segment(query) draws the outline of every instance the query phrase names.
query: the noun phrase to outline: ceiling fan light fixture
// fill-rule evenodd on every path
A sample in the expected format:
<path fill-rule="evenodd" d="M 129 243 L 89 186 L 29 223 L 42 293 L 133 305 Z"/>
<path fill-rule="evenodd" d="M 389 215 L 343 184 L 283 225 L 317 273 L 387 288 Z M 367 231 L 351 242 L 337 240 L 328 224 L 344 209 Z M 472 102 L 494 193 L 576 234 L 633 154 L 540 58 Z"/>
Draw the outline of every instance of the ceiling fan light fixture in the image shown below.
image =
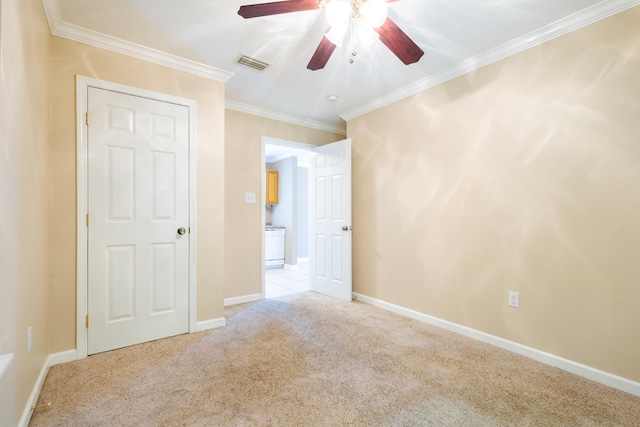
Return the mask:
<path fill-rule="evenodd" d="M 340 26 L 335 26 L 330 29 L 324 36 L 332 43 L 338 47 L 341 47 L 348 27 L 345 25 L 338 25 Z"/>
<path fill-rule="evenodd" d="M 326 15 L 328 23 L 331 27 L 346 26 L 349 24 L 352 14 L 352 6 L 350 2 L 345 0 L 331 0 L 326 6 Z"/>
<path fill-rule="evenodd" d="M 351 33 L 359 47 L 367 47 L 376 41 L 379 37 L 375 29 L 380 27 L 387 19 L 388 9 L 387 0 L 326 0 L 321 4 L 325 7 L 326 17 L 331 29 L 324 35 L 331 43 L 341 48 L 347 31 L 351 27 Z"/>
<path fill-rule="evenodd" d="M 365 24 L 357 25 L 356 33 L 357 39 L 357 43 L 361 48 L 365 48 L 369 46 L 375 42 L 379 38 L 379 34 L 370 26 Z"/>
<path fill-rule="evenodd" d="M 378 28 L 384 23 L 387 18 L 388 14 L 388 6 L 386 0 L 366 0 L 362 5 L 360 11 L 361 16 L 363 20 L 373 28 Z"/>

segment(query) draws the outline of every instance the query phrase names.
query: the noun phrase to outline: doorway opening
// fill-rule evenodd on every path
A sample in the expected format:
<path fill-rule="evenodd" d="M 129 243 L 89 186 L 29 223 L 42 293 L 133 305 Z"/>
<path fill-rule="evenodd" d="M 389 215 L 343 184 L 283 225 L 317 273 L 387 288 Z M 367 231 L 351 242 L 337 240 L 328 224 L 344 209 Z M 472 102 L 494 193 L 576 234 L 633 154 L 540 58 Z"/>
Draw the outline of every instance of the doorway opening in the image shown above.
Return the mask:
<path fill-rule="evenodd" d="M 266 137 L 263 137 L 263 171 L 262 200 L 266 202 L 266 170 L 278 170 L 278 204 L 264 205 L 262 220 L 264 226 L 263 237 L 263 276 L 262 293 L 265 298 L 277 297 L 309 290 L 308 264 L 309 244 L 308 240 L 309 230 L 308 226 L 309 200 L 309 166 L 315 155 L 313 151 L 314 145 Z"/>

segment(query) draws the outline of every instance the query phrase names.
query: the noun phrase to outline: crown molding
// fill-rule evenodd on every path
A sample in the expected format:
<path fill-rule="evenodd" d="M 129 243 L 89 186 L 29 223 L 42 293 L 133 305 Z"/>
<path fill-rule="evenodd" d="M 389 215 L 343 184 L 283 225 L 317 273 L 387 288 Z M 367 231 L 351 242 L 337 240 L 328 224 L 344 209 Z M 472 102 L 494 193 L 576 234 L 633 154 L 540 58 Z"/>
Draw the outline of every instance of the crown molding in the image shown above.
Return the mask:
<path fill-rule="evenodd" d="M 339 126 L 317 121 L 302 118 L 284 113 L 231 100 L 226 100 L 225 107 L 228 109 L 241 112 L 266 118 L 306 127 L 324 131 L 338 134 L 343 136 L 346 135 L 346 126 Z"/>
<path fill-rule="evenodd" d="M 173 55 L 167 53 L 73 25 L 64 21 L 61 15 L 58 0 L 42 0 L 51 32 L 54 35 L 115 52 L 208 78 L 224 82 L 234 75 L 233 73 Z M 299 117 L 233 101 L 227 100 L 226 107 L 230 109 L 284 122 L 342 135 L 346 135 L 346 127 L 329 124 Z"/>
<path fill-rule="evenodd" d="M 61 15 L 58 0 L 42 0 L 51 32 L 54 35 L 136 58 L 218 81 L 225 82 L 231 77 L 233 73 L 194 61 L 183 58 L 154 49 L 100 33 L 82 28 L 64 21 Z"/>
<path fill-rule="evenodd" d="M 604 0 L 595 5 L 505 43 L 459 63 L 440 72 L 430 75 L 423 79 L 353 109 L 347 111 L 339 116 L 348 121 L 365 114 L 426 90 L 453 79 L 538 45 L 634 7 L 640 5 L 640 0 Z"/>

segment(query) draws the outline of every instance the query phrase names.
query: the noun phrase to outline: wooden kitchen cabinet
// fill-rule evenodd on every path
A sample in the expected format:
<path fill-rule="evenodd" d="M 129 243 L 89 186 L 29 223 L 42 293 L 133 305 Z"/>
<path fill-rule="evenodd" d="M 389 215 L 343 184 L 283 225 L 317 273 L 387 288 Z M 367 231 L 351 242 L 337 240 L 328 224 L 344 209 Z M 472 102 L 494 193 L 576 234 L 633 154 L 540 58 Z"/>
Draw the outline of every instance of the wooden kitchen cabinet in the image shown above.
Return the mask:
<path fill-rule="evenodd" d="M 278 170 L 266 170 L 266 205 L 273 205 L 278 204 Z"/>

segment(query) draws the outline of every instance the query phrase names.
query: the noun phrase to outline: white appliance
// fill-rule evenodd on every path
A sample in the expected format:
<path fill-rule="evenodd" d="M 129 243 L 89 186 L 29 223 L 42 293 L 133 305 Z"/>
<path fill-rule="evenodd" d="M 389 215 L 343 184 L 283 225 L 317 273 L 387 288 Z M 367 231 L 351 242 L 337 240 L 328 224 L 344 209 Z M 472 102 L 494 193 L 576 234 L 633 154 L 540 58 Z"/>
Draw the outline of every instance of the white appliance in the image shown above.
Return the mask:
<path fill-rule="evenodd" d="M 265 268 L 282 268 L 284 264 L 285 252 L 285 229 L 283 228 L 269 227 L 265 229 Z"/>

